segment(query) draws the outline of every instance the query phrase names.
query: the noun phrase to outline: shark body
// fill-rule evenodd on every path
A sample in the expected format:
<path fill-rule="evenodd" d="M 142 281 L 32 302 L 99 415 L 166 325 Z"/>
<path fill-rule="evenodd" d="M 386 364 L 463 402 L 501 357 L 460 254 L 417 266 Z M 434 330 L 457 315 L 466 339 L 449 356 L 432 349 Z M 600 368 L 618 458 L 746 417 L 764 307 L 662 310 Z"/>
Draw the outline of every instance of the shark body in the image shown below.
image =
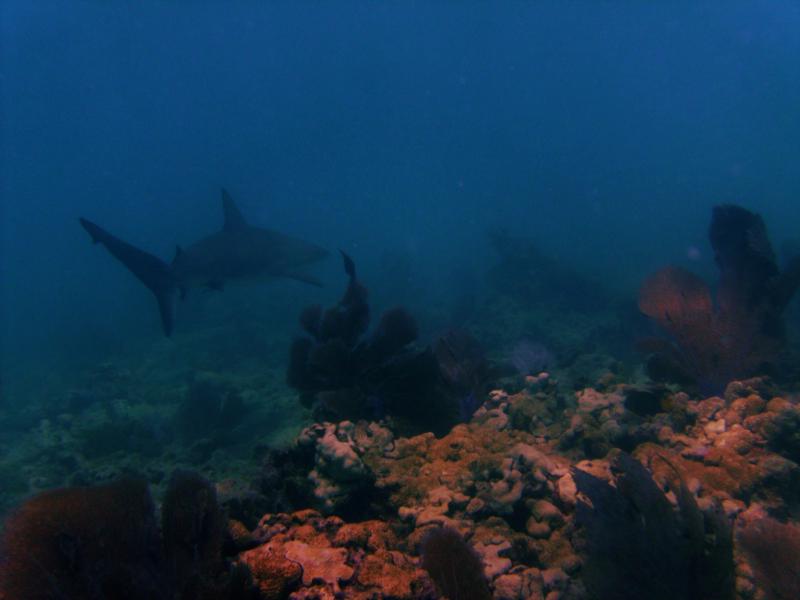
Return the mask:
<path fill-rule="evenodd" d="M 329 253 L 319 246 L 270 230 L 249 225 L 245 220 L 228 193 L 222 190 L 224 224 L 222 230 L 205 237 L 184 249 L 178 247 L 172 263 L 168 264 L 157 257 L 131 245 L 84 218 L 79 219 L 81 224 L 90 235 L 94 243 L 100 243 L 154 293 L 158 303 L 164 334 L 170 336 L 173 330 L 177 297 L 183 298 L 191 287 L 202 287 L 221 290 L 226 282 L 237 280 L 254 280 L 268 278 L 289 278 L 320 286 L 320 282 L 304 271 L 305 267 L 326 257 Z"/>

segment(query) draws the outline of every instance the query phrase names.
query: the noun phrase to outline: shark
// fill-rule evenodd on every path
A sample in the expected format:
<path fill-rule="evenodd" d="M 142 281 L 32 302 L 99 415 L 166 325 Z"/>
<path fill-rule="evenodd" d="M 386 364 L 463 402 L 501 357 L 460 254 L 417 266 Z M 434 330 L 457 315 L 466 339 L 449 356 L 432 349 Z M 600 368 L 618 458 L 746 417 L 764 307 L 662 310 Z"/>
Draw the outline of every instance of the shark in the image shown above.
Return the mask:
<path fill-rule="evenodd" d="M 226 282 L 241 280 L 259 280 L 277 278 L 295 279 L 316 286 L 323 285 L 305 270 L 308 266 L 328 256 L 328 251 L 314 244 L 272 230 L 254 226 L 247 222 L 228 192 L 222 189 L 224 221 L 222 229 L 203 238 L 184 248 L 177 246 L 173 261 L 169 263 L 118 238 L 96 224 L 82 217 L 78 221 L 89 234 L 93 243 L 102 245 L 154 294 L 157 301 L 164 333 L 168 338 L 173 332 L 178 298 L 184 299 L 190 288 L 222 290 Z"/>

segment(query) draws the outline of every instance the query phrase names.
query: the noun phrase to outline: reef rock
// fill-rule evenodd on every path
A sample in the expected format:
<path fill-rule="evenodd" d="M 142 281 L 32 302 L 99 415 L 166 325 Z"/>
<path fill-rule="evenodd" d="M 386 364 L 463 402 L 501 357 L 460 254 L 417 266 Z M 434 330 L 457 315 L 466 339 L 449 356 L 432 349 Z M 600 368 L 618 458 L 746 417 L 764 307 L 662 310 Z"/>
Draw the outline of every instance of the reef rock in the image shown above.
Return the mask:
<path fill-rule="evenodd" d="M 434 587 L 426 572 L 419 567 L 415 558 L 398 549 L 399 539 L 385 522 L 371 521 L 347 524 L 337 517 L 326 517 L 315 511 L 307 510 L 294 513 L 265 515 L 254 533 L 263 542 L 259 547 L 240 554 L 238 560 L 249 567 L 256 588 L 264 599 L 285 598 L 296 600 L 303 598 L 352 598 L 361 600 L 390 598 L 399 600 L 436 599 Z"/>
<path fill-rule="evenodd" d="M 297 444 L 302 447 L 313 447 L 315 455 L 314 467 L 307 476 L 314 486 L 314 495 L 318 499 L 320 508 L 329 513 L 336 511 L 344 503 L 348 502 L 364 488 L 369 486 L 373 478 L 371 473 L 362 458 L 367 451 L 374 448 L 377 452 L 392 445 L 393 436 L 390 431 L 374 423 L 344 421 L 338 424 L 326 423 L 313 425 L 303 430 L 298 438 Z"/>

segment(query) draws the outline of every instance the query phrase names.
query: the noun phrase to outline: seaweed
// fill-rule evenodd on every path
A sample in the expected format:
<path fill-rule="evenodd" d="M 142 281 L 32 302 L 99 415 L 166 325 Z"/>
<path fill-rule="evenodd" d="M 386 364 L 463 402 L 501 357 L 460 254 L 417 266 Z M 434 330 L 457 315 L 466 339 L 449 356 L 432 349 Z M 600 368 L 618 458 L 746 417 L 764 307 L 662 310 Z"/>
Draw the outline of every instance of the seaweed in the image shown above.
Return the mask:
<path fill-rule="evenodd" d="M 713 208 L 709 237 L 720 274 L 715 295 L 700 277 L 680 267 L 668 266 L 649 277 L 639 289 L 639 307 L 641 312 L 652 319 L 670 338 L 648 340 L 640 346 L 649 354 L 648 371 L 654 380 L 693 381 L 706 393 L 718 393 L 731 380 L 763 373 L 783 349 L 785 342 L 784 311 L 800 283 L 800 259 L 792 260 L 782 272 L 779 268 L 761 216 L 735 205 L 723 205 Z"/>
<path fill-rule="evenodd" d="M 605 600 L 623 600 L 645 598 L 656 600 L 728 600 L 733 598 L 733 560 L 730 528 L 724 518 L 717 515 L 706 519 L 699 510 L 693 496 L 682 482 L 677 486 L 678 510 L 674 509 L 646 469 L 637 461 L 625 453 L 619 453 L 612 462 L 612 470 L 616 473 L 615 486 L 579 469 L 573 469 L 573 477 L 579 492 L 585 497 L 576 504 L 576 519 L 584 534 L 585 556 L 582 576 L 590 597 Z"/>

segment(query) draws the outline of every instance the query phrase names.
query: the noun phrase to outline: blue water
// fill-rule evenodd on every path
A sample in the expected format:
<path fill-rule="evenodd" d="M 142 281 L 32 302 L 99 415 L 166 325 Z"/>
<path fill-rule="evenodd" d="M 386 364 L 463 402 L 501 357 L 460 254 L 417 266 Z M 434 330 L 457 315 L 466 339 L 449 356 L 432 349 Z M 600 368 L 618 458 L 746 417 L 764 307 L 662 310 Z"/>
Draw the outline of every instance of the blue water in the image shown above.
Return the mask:
<path fill-rule="evenodd" d="M 6 0 L 2 5 L 2 350 L 4 382 L 23 368 L 58 369 L 78 357 L 117 355 L 162 340 L 151 294 L 88 239 L 76 218 L 89 217 L 123 238 L 167 259 L 177 243 L 187 244 L 221 226 L 219 188 L 226 185 L 250 220 L 352 254 L 380 299 L 382 289 L 405 288 L 413 306 L 446 305 L 460 273 L 477 273 L 471 286 L 481 287 L 480 273 L 492 259 L 485 232 L 499 227 L 536 239 L 548 253 L 632 297 L 643 275 L 667 262 L 682 262 L 703 273 L 714 273 L 706 233 L 711 205 L 736 201 L 764 215 L 775 242 L 800 236 L 800 112 L 800 9 L 796 2 L 507 2 L 82 2 Z M 197 299 L 180 315 L 176 336 L 186 335 L 200 318 L 224 324 L 231 315 L 249 311 L 271 325 L 282 342 L 291 339 L 298 305 L 337 298 L 343 281 L 336 261 L 321 270 L 329 285 L 322 291 L 295 283 L 256 285 Z"/>

